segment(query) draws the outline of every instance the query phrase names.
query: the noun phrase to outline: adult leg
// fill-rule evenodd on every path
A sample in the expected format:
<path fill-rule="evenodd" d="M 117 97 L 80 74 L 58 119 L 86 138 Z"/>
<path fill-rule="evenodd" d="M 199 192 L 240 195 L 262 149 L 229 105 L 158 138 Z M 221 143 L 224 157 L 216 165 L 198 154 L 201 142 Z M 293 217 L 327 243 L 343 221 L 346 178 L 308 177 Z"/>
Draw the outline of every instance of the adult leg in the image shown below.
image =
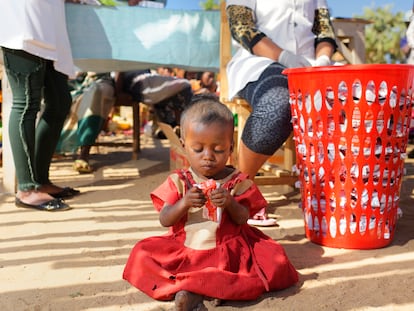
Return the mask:
<path fill-rule="evenodd" d="M 16 169 L 16 175 L 18 183 L 18 190 L 24 191 L 35 190 L 40 186 L 36 179 L 35 170 L 35 126 L 37 114 L 40 109 L 45 67 L 45 60 L 20 50 L 15 50 L 3 49 L 4 57 L 4 62 L 6 71 L 12 91 L 13 99 L 10 116 L 9 129 L 10 142 L 14 161 Z"/>
<path fill-rule="evenodd" d="M 95 142 L 115 102 L 114 93 L 114 85 L 108 81 L 104 81 L 98 80 L 85 90 L 82 99 L 81 105 L 84 109 L 83 115 L 79 115 L 78 129 L 77 132 L 78 144 L 80 147 L 80 153 L 78 158 L 73 165 L 74 169 L 81 173 L 91 173 L 92 169 L 89 164 L 90 149 Z"/>
<path fill-rule="evenodd" d="M 269 66 L 260 77 L 259 80 L 248 84 L 242 91 L 240 95 L 247 100 L 252 107 L 252 112 L 246 122 L 242 135 L 242 139 L 239 149 L 239 157 L 238 164 L 241 171 L 249 175 L 250 179 L 254 180 L 257 173 L 262 166 L 283 144 L 289 136 L 292 130 L 288 88 L 286 76 L 282 75 L 283 67 L 276 63 Z M 253 217 L 253 220 L 249 220 L 249 224 L 265 226 L 276 225 L 275 221 L 271 219 L 267 219 L 266 211 L 263 209 Z"/>
<path fill-rule="evenodd" d="M 52 61 L 46 61 L 45 77 L 44 82 L 43 98 L 45 107 L 36 127 L 35 162 L 35 169 L 37 180 L 41 185 L 40 190 L 47 193 L 56 198 L 69 198 L 80 193 L 79 191 L 69 187 L 61 187 L 53 184 L 49 178 L 49 170 L 53 155 L 55 152 L 64 123 L 69 112 L 72 102 L 68 84 L 68 76 L 55 70 Z"/>
<path fill-rule="evenodd" d="M 37 114 L 40 108 L 40 104 L 42 97 L 42 91 L 44 83 L 46 61 L 38 57 L 20 50 L 3 49 L 4 59 L 4 63 L 13 95 L 13 102 L 10 115 L 9 130 L 10 142 L 17 175 L 18 189 L 16 196 L 16 205 L 24 207 L 30 207 L 45 210 L 61 210 L 69 208 L 63 202 L 54 200 L 49 194 L 38 190 L 40 187 L 40 183 L 36 174 L 35 145 L 35 127 Z"/>
<path fill-rule="evenodd" d="M 252 108 L 252 112 L 248 118 L 244 127 L 241 140 L 239 154 L 239 167 L 241 171 L 247 174 L 253 180 L 259 170 L 269 157 L 273 155 L 283 144 L 289 136 L 292 130 L 287 77 L 281 73 L 284 68 L 275 62 L 266 69 L 257 81 L 250 83 L 240 92 L 240 96 L 247 100 Z"/>
<path fill-rule="evenodd" d="M 239 147 L 238 164 L 240 170 L 245 173 L 249 175 L 249 178 L 253 180 L 260 169 L 269 157 L 268 155 L 257 153 L 248 148 L 241 139 Z"/>
<path fill-rule="evenodd" d="M 64 74 L 60 73 L 55 70 L 51 61 L 47 61 L 45 76 L 44 101 L 45 108 L 39 120 L 36 130 L 35 166 L 38 181 L 43 185 L 48 185 L 52 184 L 49 178 L 49 172 L 51 161 L 57 145 L 62 129 L 65 120 L 70 110 L 72 100 L 68 85 L 68 77 Z"/>

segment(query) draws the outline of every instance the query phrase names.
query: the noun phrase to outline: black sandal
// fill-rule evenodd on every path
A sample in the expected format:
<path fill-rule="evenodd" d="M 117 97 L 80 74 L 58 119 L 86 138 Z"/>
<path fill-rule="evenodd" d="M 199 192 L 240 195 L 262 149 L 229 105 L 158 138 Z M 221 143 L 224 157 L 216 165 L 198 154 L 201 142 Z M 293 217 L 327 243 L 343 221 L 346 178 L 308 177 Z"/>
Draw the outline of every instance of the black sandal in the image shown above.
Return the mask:
<path fill-rule="evenodd" d="M 71 209 L 70 206 L 63 202 L 63 200 L 59 198 L 56 198 L 38 205 L 34 205 L 22 202 L 19 198 L 15 197 L 15 205 L 18 207 L 26 208 L 30 208 L 45 211 L 49 211 L 53 212 L 54 211 L 62 211 Z"/>
<path fill-rule="evenodd" d="M 71 198 L 75 196 L 80 194 L 80 191 L 70 187 L 64 187 L 61 192 L 55 193 L 48 193 L 48 194 L 57 199 L 64 199 Z"/>

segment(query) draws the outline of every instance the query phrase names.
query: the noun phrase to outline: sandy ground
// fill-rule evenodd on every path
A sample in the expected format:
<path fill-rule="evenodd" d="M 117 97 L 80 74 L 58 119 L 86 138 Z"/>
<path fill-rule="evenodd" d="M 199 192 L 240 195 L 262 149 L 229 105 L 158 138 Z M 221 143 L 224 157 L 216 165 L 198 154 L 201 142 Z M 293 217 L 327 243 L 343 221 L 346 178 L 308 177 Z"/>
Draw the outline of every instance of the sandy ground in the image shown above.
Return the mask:
<path fill-rule="evenodd" d="M 166 232 L 159 224 L 148 195 L 167 175 L 169 168 L 169 148 L 167 141 L 142 139 L 144 145 L 138 161 L 132 161 L 129 146 L 100 147 L 94 153 L 92 162 L 98 169 L 93 175 L 79 175 L 71 169 L 72 159 L 68 157 L 54 160 L 51 173 L 55 182 L 60 185 L 77 187 L 83 194 L 68 201 L 73 209 L 65 212 L 51 213 L 15 208 L 13 194 L 1 194 L 0 201 L 0 311 L 25 311 L 130 310 L 149 311 L 168 310 L 173 303 L 154 301 L 121 279 L 123 268 L 132 247 L 140 239 Z M 300 197 L 289 188 L 273 186 L 260 186 L 277 216 L 279 226 L 262 229 L 269 235 L 281 243 L 300 274 L 300 282 L 295 286 L 279 292 L 268 293 L 258 300 L 249 302 L 228 302 L 219 307 L 206 306 L 211 310 L 414 310 L 414 209 L 413 205 L 414 161 L 409 159 L 406 163 L 407 175 L 402 186 L 402 197 L 399 204 L 405 214 L 399 221 L 392 245 L 381 249 L 367 250 L 352 250 L 329 248 L 312 243 L 304 237 L 303 219 L 298 204 Z"/>

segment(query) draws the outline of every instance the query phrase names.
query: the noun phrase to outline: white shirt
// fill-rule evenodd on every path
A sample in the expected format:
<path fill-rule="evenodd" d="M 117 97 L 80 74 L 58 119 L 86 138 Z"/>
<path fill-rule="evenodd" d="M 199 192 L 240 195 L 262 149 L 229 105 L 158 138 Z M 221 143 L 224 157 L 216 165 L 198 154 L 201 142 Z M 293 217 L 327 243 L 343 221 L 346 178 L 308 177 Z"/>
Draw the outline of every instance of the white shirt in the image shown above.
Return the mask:
<path fill-rule="evenodd" d="M 328 8 L 325 0 L 228 0 L 226 5 L 242 5 L 251 8 L 255 14 L 257 27 L 262 32 L 281 48 L 305 57 L 312 63 L 315 58 L 315 53 L 314 44 L 315 36 L 312 32 L 315 10 L 318 8 Z M 274 60 L 264 57 L 260 57 L 252 54 L 240 46 L 227 67 L 227 72 L 229 84 L 229 99 L 233 98 L 247 83 L 258 79 L 260 75 Z"/>
<path fill-rule="evenodd" d="M 409 24 L 408 29 L 407 27 L 406 35 L 409 48 L 410 46 L 411 51 L 407 60 L 407 63 L 410 64 L 414 64 L 414 20 L 412 20 Z"/>
<path fill-rule="evenodd" d="M 71 77 L 75 77 L 75 67 L 73 61 L 66 25 L 65 6 L 65 0 L 0 0 L 0 46 L 12 49 L 22 50 L 45 59 L 54 61 L 54 66 L 56 70 L 65 74 Z"/>

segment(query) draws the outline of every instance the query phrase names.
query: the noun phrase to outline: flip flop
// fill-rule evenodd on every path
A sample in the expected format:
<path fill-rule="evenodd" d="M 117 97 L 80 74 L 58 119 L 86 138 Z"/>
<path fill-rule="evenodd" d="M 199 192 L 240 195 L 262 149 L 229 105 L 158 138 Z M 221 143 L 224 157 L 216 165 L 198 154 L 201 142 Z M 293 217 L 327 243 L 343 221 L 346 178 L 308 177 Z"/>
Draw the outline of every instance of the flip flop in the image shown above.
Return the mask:
<path fill-rule="evenodd" d="M 266 218 L 268 219 L 248 219 L 247 223 L 250 225 L 254 226 L 267 227 L 272 226 L 276 226 L 277 224 L 277 223 L 276 219 L 270 218 Z"/>
<path fill-rule="evenodd" d="M 275 226 L 278 224 L 277 223 L 276 219 L 272 218 L 269 218 L 266 212 L 266 210 L 267 209 L 263 208 L 253 216 L 253 218 L 248 219 L 247 223 L 250 225 L 256 226 L 267 227 L 271 226 Z"/>
<path fill-rule="evenodd" d="M 81 174 L 85 174 L 92 173 L 93 170 L 92 169 L 89 164 L 85 160 L 79 159 L 77 161 L 76 159 L 73 165 L 73 169 Z"/>

